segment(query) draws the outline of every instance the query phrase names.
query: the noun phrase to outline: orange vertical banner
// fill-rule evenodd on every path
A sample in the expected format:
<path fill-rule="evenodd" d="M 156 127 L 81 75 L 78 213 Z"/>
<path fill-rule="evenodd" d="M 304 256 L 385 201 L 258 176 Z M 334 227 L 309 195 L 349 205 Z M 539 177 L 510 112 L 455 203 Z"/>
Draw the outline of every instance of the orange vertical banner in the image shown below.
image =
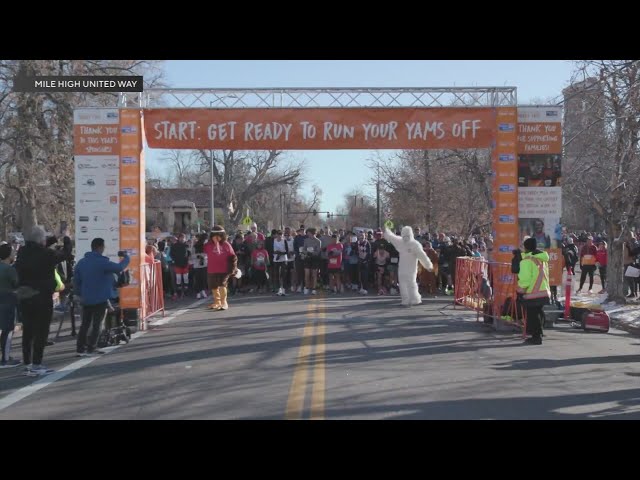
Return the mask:
<path fill-rule="evenodd" d="M 510 262 L 512 257 L 512 250 L 518 247 L 518 220 L 517 137 L 517 107 L 505 107 L 496 109 L 496 134 L 495 143 L 492 153 L 493 226 L 494 246 L 491 260 L 499 262 Z"/>
<path fill-rule="evenodd" d="M 119 134 L 120 138 L 120 246 L 122 250 L 126 250 L 131 258 L 129 270 L 131 274 L 131 284 L 121 289 L 120 296 L 120 303 L 122 308 L 141 308 L 141 266 L 144 262 L 144 250 L 145 246 L 144 233 L 145 224 L 144 211 L 144 178 L 143 145 L 141 111 L 132 109 L 121 109 L 120 114 Z"/>

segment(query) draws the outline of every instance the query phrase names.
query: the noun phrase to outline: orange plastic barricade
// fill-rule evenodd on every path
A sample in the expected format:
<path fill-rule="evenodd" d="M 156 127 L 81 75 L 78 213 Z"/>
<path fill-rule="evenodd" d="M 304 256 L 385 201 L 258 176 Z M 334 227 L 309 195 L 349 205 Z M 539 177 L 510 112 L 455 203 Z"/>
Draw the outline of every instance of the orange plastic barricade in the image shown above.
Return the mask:
<path fill-rule="evenodd" d="M 521 326 L 524 334 L 526 330 L 526 317 L 522 308 L 517 308 L 517 275 L 511 272 L 511 267 L 510 263 L 490 262 L 483 258 L 469 257 L 458 257 L 456 263 L 456 275 L 454 297 L 454 306 L 461 306 L 477 312 L 477 321 L 481 321 L 479 316 L 490 317 L 494 320 L 499 319 L 504 322 Z M 482 288 L 485 277 L 491 287 L 490 291 Z"/>
<path fill-rule="evenodd" d="M 140 329 L 145 331 L 147 324 L 147 319 L 161 311 L 164 317 L 165 309 L 164 302 L 162 269 L 160 261 L 156 261 L 152 264 L 146 263 L 141 266 L 141 285 L 142 297 L 140 323 Z"/>

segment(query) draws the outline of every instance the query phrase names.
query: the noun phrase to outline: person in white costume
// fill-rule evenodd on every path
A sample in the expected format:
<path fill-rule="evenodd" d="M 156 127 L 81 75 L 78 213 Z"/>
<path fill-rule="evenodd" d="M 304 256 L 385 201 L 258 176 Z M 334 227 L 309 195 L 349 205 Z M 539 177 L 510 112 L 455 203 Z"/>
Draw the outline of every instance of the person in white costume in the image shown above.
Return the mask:
<path fill-rule="evenodd" d="M 398 280 L 402 304 L 406 306 L 421 304 L 422 300 L 418 288 L 416 280 L 418 260 L 427 271 L 433 271 L 433 264 L 427 256 L 419 242 L 414 239 L 412 227 L 408 226 L 402 227 L 401 237 L 395 235 L 387 228 L 385 228 L 385 237 L 396 249 L 399 253 L 399 259 Z"/>

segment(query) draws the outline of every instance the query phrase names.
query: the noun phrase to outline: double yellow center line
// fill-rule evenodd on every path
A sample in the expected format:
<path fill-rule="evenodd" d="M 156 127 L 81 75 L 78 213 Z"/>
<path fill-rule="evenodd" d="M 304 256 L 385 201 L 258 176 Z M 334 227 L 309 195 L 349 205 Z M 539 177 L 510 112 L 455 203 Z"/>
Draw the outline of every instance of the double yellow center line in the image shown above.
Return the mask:
<path fill-rule="evenodd" d="M 309 370 L 312 370 L 310 420 L 324 420 L 325 396 L 325 352 L 326 348 L 325 341 L 325 312 L 324 303 L 318 297 L 313 297 L 307 307 L 306 322 L 289 393 L 285 415 L 285 419 L 290 420 L 302 419 L 305 408 L 306 395 L 309 385 Z M 312 351 L 315 342 L 315 356 Z"/>

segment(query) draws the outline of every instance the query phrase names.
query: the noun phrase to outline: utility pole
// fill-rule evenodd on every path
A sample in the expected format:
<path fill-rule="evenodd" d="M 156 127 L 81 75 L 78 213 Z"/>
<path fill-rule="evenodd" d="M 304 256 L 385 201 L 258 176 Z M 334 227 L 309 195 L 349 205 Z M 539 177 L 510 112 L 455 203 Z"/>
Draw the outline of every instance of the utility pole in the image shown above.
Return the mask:
<path fill-rule="evenodd" d="M 284 230 L 284 194 L 281 189 L 280 194 L 280 207 L 281 223 L 280 221 L 281 230 Z"/>
<path fill-rule="evenodd" d="M 214 152 L 212 149 L 210 152 L 210 171 L 211 169 L 210 176 L 211 185 L 210 192 L 210 229 L 212 229 L 215 222 L 215 213 L 214 190 Z"/>
<path fill-rule="evenodd" d="M 377 213 L 377 218 L 378 228 L 381 228 L 382 224 L 381 214 L 380 191 L 380 170 L 379 161 L 377 164 L 377 174 L 376 191 Z"/>

